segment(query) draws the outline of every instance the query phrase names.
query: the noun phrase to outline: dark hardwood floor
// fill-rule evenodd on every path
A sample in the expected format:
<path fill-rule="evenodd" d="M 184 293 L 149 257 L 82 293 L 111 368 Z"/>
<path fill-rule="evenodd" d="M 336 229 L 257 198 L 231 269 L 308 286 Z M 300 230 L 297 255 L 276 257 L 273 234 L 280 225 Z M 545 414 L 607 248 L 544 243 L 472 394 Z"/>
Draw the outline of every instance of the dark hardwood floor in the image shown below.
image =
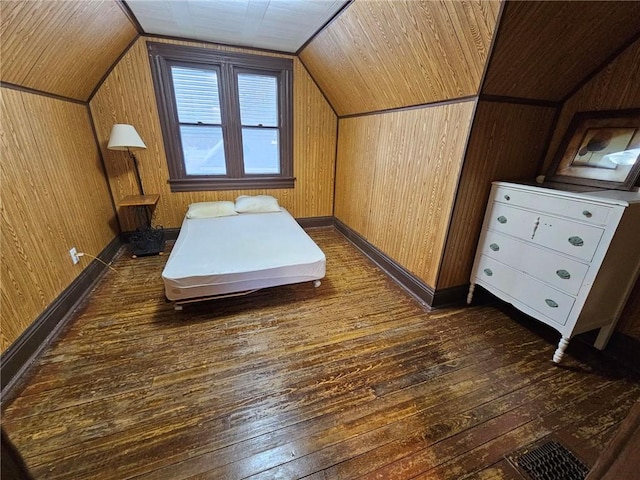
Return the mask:
<path fill-rule="evenodd" d="M 596 351 L 573 342 L 560 368 L 550 362 L 558 336 L 533 321 L 512 319 L 500 308 L 490 305 L 426 312 L 332 228 L 310 229 L 310 233 L 327 255 L 327 276 L 318 290 L 309 283 L 263 290 L 249 296 L 192 305 L 177 313 L 164 298 L 160 274 L 167 256 L 132 259 L 124 254 L 113 264 L 118 273 L 109 271 L 59 340 L 41 358 L 3 412 L 2 425 L 36 478 L 253 479 L 402 479 L 521 478 L 504 456 L 548 436 L 558 438 L 591 466 L 640 394 L 638 378 Z"/>

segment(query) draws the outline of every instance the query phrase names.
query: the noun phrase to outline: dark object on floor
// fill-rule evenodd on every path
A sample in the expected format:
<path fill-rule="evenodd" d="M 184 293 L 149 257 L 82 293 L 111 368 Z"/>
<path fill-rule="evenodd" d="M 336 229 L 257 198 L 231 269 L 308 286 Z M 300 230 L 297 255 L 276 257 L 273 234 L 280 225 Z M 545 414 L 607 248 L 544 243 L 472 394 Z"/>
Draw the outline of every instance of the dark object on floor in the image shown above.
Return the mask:
<path fill-rule="evenodd" d="M 32 480 L 33 478 L 29 472 L 23 459 L 14 445 L 11 441 L 3 428 L 1 430 L 1 462 L 0 460 L 1 469 L 0 478 L 8 480 Z"/>
<path fill-rule="evenodd" d="M 637 453 L 640 449 L 640 400 L 632 408 L 630 412 L 622 422 L 617 432 L 593 467 L 587 478 L 589 480 L 606 480 L 629 479 L 636 477 L 640 469 L 640 458 Z"/>
<path fill-rule="evenodd" d="M 163 227 L 157 227 L 155 228 L 150 228 L 137 230 L 135 233 L 131 235 L 130 240 L 133 255 L 138 256 L 156 255 L 163 251 L 165 246 L 165 237 Z"/>
<path fill-rule="evenodd" d="M 523 473 L 532 480 L 584 480 L 589 470 L 587 466 L 581 461 L 576 456 L 557 441 L 548 441 L 536 447 L 524 449 L 520 453 L 508 459 Z"/>

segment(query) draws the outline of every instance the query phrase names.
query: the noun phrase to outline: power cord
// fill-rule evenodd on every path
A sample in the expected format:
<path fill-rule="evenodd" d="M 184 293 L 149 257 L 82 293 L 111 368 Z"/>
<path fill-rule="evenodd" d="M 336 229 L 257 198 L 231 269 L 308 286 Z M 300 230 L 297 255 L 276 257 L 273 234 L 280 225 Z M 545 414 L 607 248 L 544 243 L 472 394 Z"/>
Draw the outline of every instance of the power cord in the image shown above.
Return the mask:
<path fill-rule="evenodd" d="M 87 253 L 81 252 L 76 253 L 77 257 L 87 256 L 97 260 L 102 263 L 117 274 L 119 273 L 116 269 L 111 266 L 101 259 L 97 257 Z"/>

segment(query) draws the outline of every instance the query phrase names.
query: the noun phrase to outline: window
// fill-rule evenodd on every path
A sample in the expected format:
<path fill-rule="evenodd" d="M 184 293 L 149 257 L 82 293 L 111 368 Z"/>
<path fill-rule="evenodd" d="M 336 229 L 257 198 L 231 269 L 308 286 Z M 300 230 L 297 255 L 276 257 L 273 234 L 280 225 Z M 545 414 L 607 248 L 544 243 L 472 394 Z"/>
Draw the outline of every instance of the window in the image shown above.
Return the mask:
<path fill-rule="evenodd" d="M 294 184 L 292 153 L 292 59 L 229 52 L 166 44 L 148 43 L 170 177 L 171 191 L 180 191 L 267 188 L 292 188 Z"/>

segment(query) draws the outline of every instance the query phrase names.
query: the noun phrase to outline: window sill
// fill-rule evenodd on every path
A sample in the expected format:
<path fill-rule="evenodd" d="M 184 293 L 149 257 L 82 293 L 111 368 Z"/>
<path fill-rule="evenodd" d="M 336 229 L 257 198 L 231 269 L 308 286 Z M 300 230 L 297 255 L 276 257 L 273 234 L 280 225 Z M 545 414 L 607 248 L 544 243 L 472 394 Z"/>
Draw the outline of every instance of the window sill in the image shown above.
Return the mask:
<path fill-rule="evenodd" d="M 170 179 L 168 182 L 172 192 L 202 191 L 240 190 L 263 189 L 285 189 L 294 188 L 295 184 L 295 177 L 246 177 L 242 178 L 226 178 L 222 179 L 200 178 Z"/>

